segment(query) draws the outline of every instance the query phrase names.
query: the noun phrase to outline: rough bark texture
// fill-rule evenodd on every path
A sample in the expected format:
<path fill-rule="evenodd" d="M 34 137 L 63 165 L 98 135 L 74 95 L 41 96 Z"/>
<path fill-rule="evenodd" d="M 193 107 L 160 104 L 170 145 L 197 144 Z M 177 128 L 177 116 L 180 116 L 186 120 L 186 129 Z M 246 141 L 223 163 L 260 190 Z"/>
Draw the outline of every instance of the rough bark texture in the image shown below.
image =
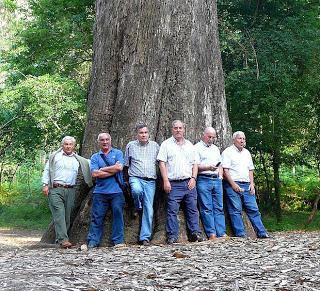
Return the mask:
<path fill-rule="evenodd" d="M 88 98 L 88 119 L 82 147 L 82 155 L 88 158 L 97 150 L 96 138 L 99 132 L 110 132 L 114 146 L 123 150 L 128 142 L 134 138 L 134 128 L 137 122 L 142 121 L 148 124 L 151 138 L 160 143 L 171 135 L 170 131 L 171 123 L 174 119 L 180 119 L 186 122 L 186 137 L 193 142 L 198 141 L 205 126 L 214 126 L 218 134 L 218 145 L 223 148 L 230 144 L 231 130 L 227 113 L 223 74 L 218 39 L 216 2 L 200 0 L 126 1 L 121 0 L 107 1 L 97 0 L 96 5 L 96 20 L 94 36 L 94 48 L 93 67 Z M 77 215 L 71 230 L 71 240 L 84 241 L 88 230 L 90 206 L 90 196 L 87 196 L 82 203 L 77 205 Z M 156 195 L 154 225 L 155 223 L 154 241 L 164 241 L 166 195 L 159 190 Z M 132 219 L 132 208 L 128 205 L 125 212 L 125 237 L 127 242 L 137 242 L 138 222 Z M 105 236 L 102 244 L 107 243 L 110 232 L 110 213 L 106 218 Z M 181 214 L 180 240 L 186 240 L 186 235 L 184 218 Z"/>

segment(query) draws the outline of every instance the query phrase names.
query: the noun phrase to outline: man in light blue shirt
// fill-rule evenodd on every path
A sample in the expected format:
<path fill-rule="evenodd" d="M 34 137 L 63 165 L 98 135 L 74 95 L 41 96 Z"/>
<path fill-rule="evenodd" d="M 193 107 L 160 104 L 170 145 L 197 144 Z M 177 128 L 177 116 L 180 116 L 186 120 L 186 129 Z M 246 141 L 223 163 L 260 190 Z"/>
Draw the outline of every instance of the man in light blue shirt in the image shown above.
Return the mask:
<path fill-rule="evenodd" d="M 91 156 L 90 166 L 92 177 L 96 178 L 96 184 L 93 193 L 93 198 L 91 216 L 91 221 L 87 239 L 88 243 L 88 248 L 94 248 L 99 246 L 102 238 L 104 223 L 104 219 L 107 211 L 110 207 L 112 211 L 112 227 L 111 242 L 114 246 L 118 246 L 124 244 L 124 227 L 123 210 L 125 203 L 125 199 L 121 187 L 122 179 L 122 172 L 124 161 L 122 151 L 116 149 L 111 146 L 111 136 L 107 133 L 100 133 L 98 136 L 98 143 L 101 150 Z"/>
<path fill-rule="evenodd" d="M 129 142 L 126 147 L 125 156 L 125 166 L 128 167 L 128 174 L 131 191 L 134 201 L 135 208 L 141 218 L 141 226 L 140 230 L 139 241 L 142 245 L 149 246 L 152 233 L 153 211 L 153 205 L 156 187 L 157 169 L 157 160 L 156 160 L 159 149 L 159 145 L 155 142 L 149 140 L 149 132 L 148 127 L 144 124 L 138 124 L 136 127 L 137 140 Z"/>

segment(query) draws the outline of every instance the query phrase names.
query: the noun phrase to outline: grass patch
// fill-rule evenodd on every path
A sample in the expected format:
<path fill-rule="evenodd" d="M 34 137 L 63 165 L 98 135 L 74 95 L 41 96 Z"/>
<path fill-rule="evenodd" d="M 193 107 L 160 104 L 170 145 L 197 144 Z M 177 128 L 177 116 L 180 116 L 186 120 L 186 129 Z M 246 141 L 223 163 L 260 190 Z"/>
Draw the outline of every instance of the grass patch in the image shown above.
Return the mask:
<path fill-rule="evenodd" d="M 311 212 L 299 211 L 282 211 L 282 220 L 278 223 L 275 216 L 270 214 L 266 214 L 261 217 L 263 217 L 263 221 L 266 227 L 270 231 L 296 231 L 300 230 L 307 231 L 320 231 L 320 215 L 318 212 L 311 224 L 305 225 Z"/>

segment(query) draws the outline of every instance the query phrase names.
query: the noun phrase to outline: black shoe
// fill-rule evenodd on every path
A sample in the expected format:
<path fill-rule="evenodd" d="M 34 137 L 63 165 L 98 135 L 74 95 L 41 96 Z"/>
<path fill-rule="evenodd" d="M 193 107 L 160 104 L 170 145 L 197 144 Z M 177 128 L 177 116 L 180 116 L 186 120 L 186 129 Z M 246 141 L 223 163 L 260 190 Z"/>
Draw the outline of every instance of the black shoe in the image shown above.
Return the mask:
<path fill-rule="evenodd" d="M 167 244 L 171 245 L 177 242 L 178 241 L 174 238 L 168 238 L 167 240 Z"/>
<path fill-rule="evenodd" d="M 194 233 L 192 233 L 190 237 L 190 241 L 193 242 L 202 242 L 206 239 L 201 235 L 203 234 L 196 232 Z"/>
<path fill-rule="evenodd" d="M 273 237 L 271 236 L 267 233 L 259 236 L 257 237 L 260 239 L 269 239 Z"/>
<path fill-rule="evenodd" d="M 146 246 L 150 246 L 150 242 L 147 240 L 143 240 L 142 242 L 141 240 L 141 245 Z"/>

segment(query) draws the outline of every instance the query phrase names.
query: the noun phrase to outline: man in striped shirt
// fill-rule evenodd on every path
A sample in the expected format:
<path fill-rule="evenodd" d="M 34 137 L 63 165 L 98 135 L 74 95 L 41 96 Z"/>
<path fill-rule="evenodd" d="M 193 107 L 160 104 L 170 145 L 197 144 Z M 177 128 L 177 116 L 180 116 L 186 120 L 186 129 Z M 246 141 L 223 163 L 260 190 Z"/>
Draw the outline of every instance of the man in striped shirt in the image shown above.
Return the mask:
<path fill-rule="evenodd" d="M 125 154 L 125 165 L 128 169 L 129 181 L 131 191 L 134 201 L 135 208 L 141 217 L 141 225 L 139 237 L 139 241 L 143 246 L 148 246 L 150 243 L 152 233 L 153 211 L 153 205 L 155 193 L 157 173 L 157 160 L 156 160 L 159 149 L 159 145 L 154 141 L 149 141 L 149 132 L 148 127 L 144 124 L 138 124 L 136 127 L 137 140 L 132 141 L 127 144 Z"/>

